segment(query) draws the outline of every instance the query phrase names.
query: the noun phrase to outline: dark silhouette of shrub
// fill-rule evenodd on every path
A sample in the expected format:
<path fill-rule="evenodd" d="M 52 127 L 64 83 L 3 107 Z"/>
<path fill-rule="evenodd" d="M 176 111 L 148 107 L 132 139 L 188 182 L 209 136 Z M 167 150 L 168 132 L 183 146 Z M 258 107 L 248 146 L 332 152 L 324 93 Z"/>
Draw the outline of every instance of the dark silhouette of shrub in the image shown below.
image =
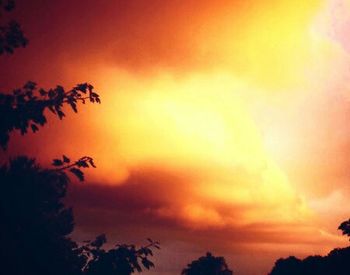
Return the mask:
<path fill-rule="evenodd" d="M 82 247 L 84 256 L 85 254 L 89 260 L 84 268 L 84 274 L 89 275 L 100 275 L 98 274 L 113 275 L 117 274 L 124 275 L 128 275 L 136 271 L 141 272 L 143 267 L 147 269 L 155 266 L 148 258 L 148 256 L 153 255 L 152 248 L 159 248 L 159 243 L 148 239 L 149 243 L 148 245 L 137 249 L 134 245 L 116 245 L 114 248 L 107 251 L 102 248 L 103 244 L 107 241 L 104 234 L 99 236 L 92 242 L 87 245 Z"/>
<path fill-rule="evenodd" d="M 328 255 L 324 256 L 310 256 L 302 260 L 298 259 L 293 256 L 289 257 L 285 259 L 278 259 L 275 264 L 272 270 L 269 274 L 272 275 L 339 275 L 350 275 L 350 246 L 345 248 L 337 248 L 332 250 Z M 349 235 L 349 220 L 341 224 L 338 229 L 342 230 L 344 234 Z"/>
<path fill-rule="evenodd" d="M 272 275 L 338 275 L 349 275 L 350 273 L 349 262 L 350 264 L 350 246 L 345 248 L 338 248 L 331 251 L 328 255 L 324 256 L 310 256 L 302 260 L 296 258 L 292 256 L 285 259 L 280 259 L 276 261 L 275 265 L 272 270 L 269 274 Z"/>
<path fill-rule="evenodd" d="M 80 274 L 94 275 L 101 274 L 128 275 L 136 271 L 141 272 L 143 268 L 149 269 L 155 265 L 147 258 L 153 255 L 152 248 L 159 248 L 158 243 L 150 240 L 148 246 L 137 248 L 133 245 L 116 245 L 114 249 L 107 250 L 101 249 L 106 240 L 104 235 L 99 236 L 93 241 L 85 245 L 80 246 L 68 237 L 73 230 L 74 224 L 72 209 L 64 207 L 63 200 L 67 191 L 69 180 L 63 167 L 56 169 L 44 169 L 37 165 L 34 160 L 26 157 L 18 157 L 0 167 L 0 178 L 2 195 L 0 201 L 0 209 L 1 227 L 0 238 L 1 242 L 0 255 L 2 263 L 2 270 L 6 270 L 8 275 Z M 78 161 L 70 165 L 67 169 L 76 168 Z"/>
<path fill-rule="evenodd" d="M 278 275 L 276 274 L 283 275 L 295 275 L 300 274 L 300 264 L 301 260 L 293 256 L 291 256 L 285 259 L 278 259 L 275 264 L 275 266 L 270 274 L 271 275 Z"/>
<path fill-rule="evenodd" d="M 233 274 L 232 270 L 229 270 L 225 260 L 223 257 L 217 257 L 213 256 L 210 252 L 207 252 L 206 256 L 202 256 L 197 260 L 192 261 L 186 268 L 184 268 L 181 274 L 186 275 L 233 275 Z"/>
<path fill-rule="evenodd" d="M 62 200 L 66 194 L 69 179 L 63 171 L 42 168 L 36 164 L 34 160 L 26 157 L 19 157 L 10 161 L 8 165 L 0 167 L 1 197 L 0 204 L 1 226 L 1 252 L 2 270 L 6 270 L 8 274 L 79 274 L 85 262 L 77 249 L 77 244 L 68 237 L 74 227 L 72 209 L 65 207 Z"/>

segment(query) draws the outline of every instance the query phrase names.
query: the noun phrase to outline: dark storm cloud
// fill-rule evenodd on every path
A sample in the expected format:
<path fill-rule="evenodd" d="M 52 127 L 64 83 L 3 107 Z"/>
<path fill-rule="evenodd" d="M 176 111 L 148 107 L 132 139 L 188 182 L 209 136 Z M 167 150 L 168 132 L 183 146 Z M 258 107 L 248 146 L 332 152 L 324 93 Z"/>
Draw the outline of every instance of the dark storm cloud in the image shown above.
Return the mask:
<path fill-rule="evenodd" d="M 26 50 L 18 50 L 16 54 L 10 58 L 1 57 L 8 67 L 3 73 L 3 85 L 14 82 L 20 83 L 20 80 L 35 79 L 50 83 L 64 80 L 64 67 L 79 63 L 82 66 L 92 66 L 99 63 L 126 69 L 132 72 L 148 73 L 158 69 L 181 70 L 203 69 L 208 64 L 213 65 L 213 61 L 206 49 L 210 49 L 208 43 L 202 40 L 209 30 L 206 25 L 208 16 L 218 16 L 228 8 L 234 6 L 241 7 L 240 1 L 219 1 L 213 6 L 210 1 L 163 1 L 159 0 L 153 1 L 140 0 L 134 1 L 121 0 L 115 1 L 67 1 L 19 0 L 13 17 L 20 22 L 30 42 Z"/>
<path fill-rule="evenodd" d="M 158 210 L 176 205 L 180 213 L 183 199 L 194 195 L 183 178 L 173 173 L 156 168 L 140 168 L 131 172 L 129 177 L 123 182 L 117 185 L 89 184 L 72 184 L 70 188 L 67 203 L 73 206 L 75 213 L 77 229 L 81 232 L 88 232 L 96 234 L 100 231 L 107 232 L 113 236 L 122 236 L 127 239 L 133 234 L 136 239 L 153 235 L 165 242 L 175 239 L 190 243 L 196 242 L 199 247 L 214 247 L 229 251 L 240 250 L 246 243 L 293 243 L 309 228 L 296 225 L 280 223 L 276 225 L 269 223 L 254 223 L 246 225 L 239 225 L 239 220 L 234 224 L 225 226 L 199 227 L 195 228 L 189 227 L 182 221 L 180 216 L 173 212 L 171 216 L 159 215 Z M 247 209 L 243 206 L 233 207 L 224 203 L 213 205 L 221 215 L 234 217 L 239 213 Z M 295 227 L 292 234 L 290 234 L 291 227 Z M 310 243 L 315 242 L 311 239 Z"/>

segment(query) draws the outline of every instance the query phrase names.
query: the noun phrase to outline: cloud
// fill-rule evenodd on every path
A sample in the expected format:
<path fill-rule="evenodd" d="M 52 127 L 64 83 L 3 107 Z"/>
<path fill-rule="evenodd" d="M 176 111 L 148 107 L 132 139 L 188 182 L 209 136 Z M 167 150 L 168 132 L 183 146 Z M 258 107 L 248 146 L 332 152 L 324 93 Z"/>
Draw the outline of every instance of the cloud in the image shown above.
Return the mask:
<path fill-rule="evenodd" d="M 313 0 L 299 5 L 293 1 L 230 1 L 224 0 L 216 1 L 215 5 L 210 1 L 148 1 L 142 0 L 132 1 L 118 0 L 120 1 L 101 1 L 98 5 L 93 1 L 76 2 L 64 1 L 49 3 L 38 1 L 23 1 L 18 4 L 18 15 L 22 20 L 31 43 L 26 51 L 18 54 L 18 60 L 26 60 L 34 72 L 28 73 L 29 66 L 15 66 L 16 70 L 6 73 L 11 74 L 20 71 L 28 76 L 38 75 L 39 70 L 45 81 L 59 79 L 64 67 L 79 63 L 81 67 L 87 66 L 93 67 L 99 64 L 121 68 L 133 73 L 149 74 L 167 71 L 181 75 L 198 71 L 228 70 L 241 77 L 270 87 L 279 87 L 286 83 L 295 83 L 302 74 L 295 75 L 307 60 L 311 49 L 307 46 L 310 40 L 304 28 L 311 23 L 321 1 Z M 31 9 L 33 13 L 25 13 L 25 9 Z"/>
<path fill-rule="evenodd" d="M 234 201 L 230 202 L 225 202 L 218 200 L 214 200 L 208 195 L 203 196 L 200 190 L 202 186 L 190 175 L 185 176 L 185 171 L 164 170 L 158 167 L 139 167 L 132 171 L 127 179 L 118 185 L 111 185 L 107 186 L 102 184 L 72 185 L 68 202 L 73 205 L 76 210 L 78 228 L 95 231 L 95 226 L 98 228 L 104 226 L 108 228 L 130 226 L 148 228 L 158 228 L 158 230 L 179 230 L 184 232 L 188 229 L 208 234 L 224 231 L 226 235 L 230 235 L 230 241 L 242 243 L 246 241 L 261 242 L 268 241 L 275 242 L 285 234 L 290 234 L 285 229 L 289 226 L 297 225 L 296 221 L 282 220 L 276 215 L 273 221 L 263 222 L 258 222 L 259 218 L 247 219 L 246 214 L 251 213 L 259 214 L 258 208 L 263 208 L 272 216 L 279 211 L 263 204 L 256 204 L 252 201 L 241 204 Z M 283 205 L 279 204 L 272 207 L 280 207 L 282 211 L 286 211 Z M 92 213 L 93 219 L 88 218 Z M 275 229 L 279 227 L 284 230 Z M 267 217 L 262 217 L 264 221 Z"/>

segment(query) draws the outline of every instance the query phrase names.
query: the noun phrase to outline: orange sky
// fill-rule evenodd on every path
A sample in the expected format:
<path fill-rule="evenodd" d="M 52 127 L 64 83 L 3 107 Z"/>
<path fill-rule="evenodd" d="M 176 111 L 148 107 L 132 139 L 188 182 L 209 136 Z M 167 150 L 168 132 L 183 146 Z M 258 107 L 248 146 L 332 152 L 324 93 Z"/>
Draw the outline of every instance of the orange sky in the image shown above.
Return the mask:
<path fill-rule="evenodd" d="M 44 163 L 63 153 L 75 157 L 87 154 L 94 157 L 99 169 L 88 172 L 88 182 L 83 185 L 73 185 L 69 202 L 74 205 L 77 224 L 76 236 L 79 240 L 100 232 L 108 232 L 115 241 L 139 242 L 148 237 L 160 240 L 163 250 L 158 254 L 156 274 L 177 274 L 186 263 L 210 250 L 225 257 L 237 274 L 267 274 L 277 257 L 291 255 L 303 256 L 328 252 L 332 248 L 346 245 L 348 241 L 335 230 L 340 222 L 349 217 L 350 209 L 348 205 L 350 151 L 349 104 L 350 0 L 273 1 L 269 0 L 229 1 L 125 1 L 41 1 L 19 1 L 15 16 L 21 23 L 30 41 L 28 48 L 19 50 L 12 56 L 0 57 L 0 90 L 12 89 L 30 79 L 45 87 L 61 84 L 67 87 L 86 80 L 94 85 L 102 98 L 102 106 L 81 106 L 78 116 L 72 113 L 62 122 L 53 119 L 39 133 L 22 138 L 15 135 L 9 147 L 9 153 L 29 153 Z M 253 267 L 249 259 L 253 256 L 257 259 Z"/>

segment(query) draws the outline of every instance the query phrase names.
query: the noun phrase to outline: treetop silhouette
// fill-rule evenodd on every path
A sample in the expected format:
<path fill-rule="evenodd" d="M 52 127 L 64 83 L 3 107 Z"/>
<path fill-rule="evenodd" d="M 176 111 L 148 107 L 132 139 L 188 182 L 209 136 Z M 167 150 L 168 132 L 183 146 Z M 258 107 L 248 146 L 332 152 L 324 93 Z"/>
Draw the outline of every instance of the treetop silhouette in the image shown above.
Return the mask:
<path fill-rule="evenodd" d="M 293 256 L 291 256 L 285 259 L 282 258 L 277 260 L 272 270 L 269 274 L 270 275 L 329 275 L 333 274 L 340 275 L 349 275 L 350 273 L 349 265 L 350 259 L 350 246 L 345 248 L 337 248 L 332 250 L 328 255 L 324 256 L 318 256 L 320 255 L 306 257 L 305 259 L 301 260 Z M 348 235 L 349 237 L 350 220 L 343 223 L 337 228 L 343 232 L 343 235 Z"/>
<path fill-rule="evenodd" d="M 136 272 L 142 272 L 142 267 L 149 269 L 154 266 L 153 262 L 149 260 L 148 256 L 153 256 L 152 248 L 160 249 L 158 242 L 148 239 L 149 244 L 141 248 L 137 248 L 133 245 L 117 245 L 112 249 L 105 251 L 102 247 L 107 241 L 106 237 L 103 233 L 101 236 L 97 236 L 95 240 L 82 247 L 82 252 L 89 260 L 83 269 L 84 273 L 88 275 L 95 275 L 104 274 L 108 275 L 123 274 L 130 274 Z"/>
<path fill-rule="evenodd" d="M 207 252 L 206 256 L 203 256 L 198 259 L 193 261 L 184 268 L 181 274 L 184 275 L 233 275 L 233 271 L 229 269 L 224 258 L 222 257 L 217 257 L 213 256 L 210 252 Z"/>
<path fill-rule="evenodd" d="M 343 235 L 348 235 L 346 236 L 350 237 L 350 219 L 348 220 L 343 222 L 339 225 L 338 230 L 341 230 Z"/>
<path fill-rule="evenodd" d="M 80 274 L 84 261 L 78 250 L 78 245 L 67 236 L 74 230 L 72 209 L 64 207 L 63 200 L 66 194 L 69 179 L 64 172 L 51 169 L 44 169 L 37 165 L 34 160 L 26 157 L 19 157 L 10 160 L 9 164 L 0 167 L 0 177 L 2 193 L 0 208 L 2 229 L 0 234 L 2 244 L 1 249 L 2 269 L 7 271 L 7 274 Z"/>

